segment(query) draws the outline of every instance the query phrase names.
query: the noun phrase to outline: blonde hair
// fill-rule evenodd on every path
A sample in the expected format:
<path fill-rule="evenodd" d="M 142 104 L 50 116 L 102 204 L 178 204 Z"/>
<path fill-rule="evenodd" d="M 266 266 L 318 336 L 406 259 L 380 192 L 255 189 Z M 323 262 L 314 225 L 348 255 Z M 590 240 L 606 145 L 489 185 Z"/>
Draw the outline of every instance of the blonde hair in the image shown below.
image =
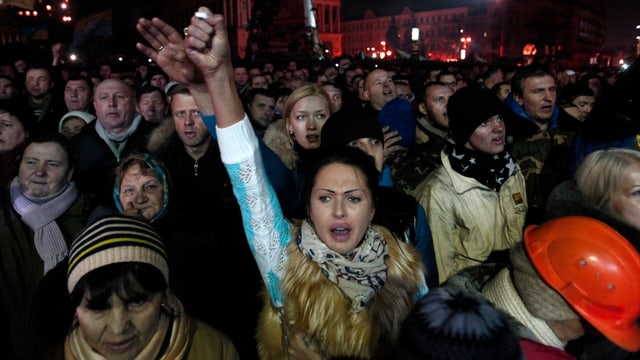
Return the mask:
<path fill-rule="evenodd" d="M 623 148 L 610 148 L 612 149 L 594 151 L 585 158 L 576 171 L 574 176 L 578 187 L 587 202 L 596 208 L 616 216 L 619 215 L 613 213 L 611 206 L 612 195 L 622 186 L 627 169 L 633 165 L 640 166 L 640 151 Z"/>
<path fill-rule="evenodd" d="M 289 116 L 292 110 L 296 103 L 304 98 L 311 96 L 317 96 L 323 99 L 325 103 L 328 110 L 329 114 L 331 113 L 331 101 L 322 87 L 316 84 L 307 84 L 297 88 L 290 94 L 285 103 L 284 108 L 284 115 L 285 121 L 288 121 Z"/>

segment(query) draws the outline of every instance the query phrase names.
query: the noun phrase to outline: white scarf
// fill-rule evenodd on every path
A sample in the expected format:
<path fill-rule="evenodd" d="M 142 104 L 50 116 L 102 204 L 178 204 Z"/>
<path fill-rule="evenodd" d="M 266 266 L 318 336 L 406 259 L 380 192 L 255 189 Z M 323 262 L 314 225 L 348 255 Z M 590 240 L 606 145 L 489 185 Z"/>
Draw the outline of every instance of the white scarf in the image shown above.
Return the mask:
<path fill-rule="evenodd" d="M 44 262 L 44 272 L 45 274 L 65 258 L 68 253 L 68 249 L 63 235 L 58 225 L 55 220 L 65 212 L 74 203 L 78 196 L 78 192 L 74 182 L 70 182 L 67 186 L 62 188 L 59 192 L 44 202 L 39 203 L 27 198 L 20 186 L 16 176 L 11 183 L 10 188 L 10 194 L 13 207 L 17 213 L 21 216 L 22 221 L 30 227 L 34 232 L 34 241 L 36 250 L 41 258 Z"/>
<path fill-rule="evenodd" d="M 99 121 L 97 121 L 95 126 L 97 134 L 103 139 L 110 149 L 116 158 L 119 163 L 120 161 L 120 157 L 129 137 L 136 131 L 141 121 L 142 117 L 140 114 L 136 114 L 131 125 L 129 127 L 125 133 L 121 134 L 114 134 L 105 129 Z"/>

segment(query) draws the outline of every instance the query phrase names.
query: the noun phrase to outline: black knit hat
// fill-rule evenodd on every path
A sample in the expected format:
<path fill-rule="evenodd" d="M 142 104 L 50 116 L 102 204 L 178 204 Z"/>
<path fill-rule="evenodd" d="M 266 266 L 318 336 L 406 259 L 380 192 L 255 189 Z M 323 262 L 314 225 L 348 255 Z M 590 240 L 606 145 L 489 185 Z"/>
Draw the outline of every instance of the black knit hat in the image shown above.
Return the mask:
<path fill-rule="evenodd" d="M 480 87 L 471 85 L 458 90 L 448 99 L 447 110 L 449 121 L 449 134 L 458 145 L 462 145 L 466 143 L 477 127 L 483 122 L 495 115 L 503 113 L 503 104 L 495 94 Z"/>
<path fill-rule="evenodd" d="M 363 138 L 374 138 L 384 143 L 383 133 L 377 120 L 373 114 L 360 107 L 353 107 L 344 107 L 330 116 L 323 126 L 321 134 L 321 148 L 324 150 L 329 150 L 344 146 L 352 141 Z"/>
<path fill-rule="evenodd" d="M 414 307 L 404 322 L 398 339 L 395 358 L 403 360 L 414 359 L 449 360 L 453 359 L 460 360 L 514 360 L 521 359 L 522 355 L 518 340 L 515 334 L 507 324 L 505 316 L 500 312 L 489 302 L 480 296 L 466 292 L 461 288 L 446 286 L 442 286 L 431 290 Z"/>

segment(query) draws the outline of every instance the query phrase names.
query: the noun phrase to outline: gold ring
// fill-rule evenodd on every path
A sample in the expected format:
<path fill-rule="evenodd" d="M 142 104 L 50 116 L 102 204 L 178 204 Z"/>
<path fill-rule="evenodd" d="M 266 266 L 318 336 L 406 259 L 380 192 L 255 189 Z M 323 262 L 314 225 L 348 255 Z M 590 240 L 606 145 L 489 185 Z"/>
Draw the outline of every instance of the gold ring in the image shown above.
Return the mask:
<path fill-rule="evenodd" d="M 157 51 L 159 52 L 163 50 L 164 48 L 165 47 L 161 45 L 158 49 Z"/>

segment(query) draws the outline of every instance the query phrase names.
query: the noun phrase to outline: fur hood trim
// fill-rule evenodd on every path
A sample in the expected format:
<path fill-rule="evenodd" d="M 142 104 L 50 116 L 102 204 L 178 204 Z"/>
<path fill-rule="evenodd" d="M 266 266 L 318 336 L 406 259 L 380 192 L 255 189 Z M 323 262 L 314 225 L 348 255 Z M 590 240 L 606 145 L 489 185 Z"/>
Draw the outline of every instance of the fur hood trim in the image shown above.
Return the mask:
<path fill-rule="evenodd" d="M 356 313 L 351 312 L 351 306 L 347 298 L 336 285 L 329 281 L 316 263 L 304 256 L 298 249 L 295 242 L 291 242 L 288 248 L 290 255 L 282 285 L 285 296 L 285 306 L 281 309 L 273 308 L 267 297 L 259 321 L 257 337 L 259 344 L 258 348 L 262 359 L 286 359 L 282 346 L 282 326 L 287 326 L 289 335 L 298 332 L 305 334 L 311 345 L 328 358 L 344 356 L 360 358 L 374 358 L 392 347 L 398 336 L 402 323 L 414 304 L 414 297 L 423 281 L 423 266 L 418 253 L 409 245 L 398 240 L 385 228 L 376 226 L 387 240 L 389 249 L 387 282 L 362 312 Z"/>
<path fill-rule="evenodd" d="M 175 127 L 173 119 L 170 117 L 165 117 L 162 123 L 155 128 L 151 133 L 148 140 L 147 145 L 147 150 L 152 153 L 156 153 L 160 149 L 164 148 L 175 132 Z"/>
<path fill-rule="evenodd" d="M 265 144 L 275 152 L 289 169 L 296 169 L 298 166 L 299 158 L 293 146 L 293 141 L 286 128 L 285 120 L 281 118 L 270 124 L 265 131 L 263 138 Z"/>

